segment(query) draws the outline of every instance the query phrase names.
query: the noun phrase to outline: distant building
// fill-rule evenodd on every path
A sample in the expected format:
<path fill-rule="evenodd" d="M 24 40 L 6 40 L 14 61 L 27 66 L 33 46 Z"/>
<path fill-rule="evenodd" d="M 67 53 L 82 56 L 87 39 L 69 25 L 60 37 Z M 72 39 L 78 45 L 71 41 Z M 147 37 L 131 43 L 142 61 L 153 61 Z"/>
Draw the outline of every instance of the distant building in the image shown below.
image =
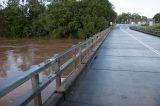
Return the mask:
<path fill-rule="evenodd" d="M 148 22 L 149 26 L 153 26 L 154 20 L 155 19 L 150 18 L 152 19 L 148 19 Z"/>

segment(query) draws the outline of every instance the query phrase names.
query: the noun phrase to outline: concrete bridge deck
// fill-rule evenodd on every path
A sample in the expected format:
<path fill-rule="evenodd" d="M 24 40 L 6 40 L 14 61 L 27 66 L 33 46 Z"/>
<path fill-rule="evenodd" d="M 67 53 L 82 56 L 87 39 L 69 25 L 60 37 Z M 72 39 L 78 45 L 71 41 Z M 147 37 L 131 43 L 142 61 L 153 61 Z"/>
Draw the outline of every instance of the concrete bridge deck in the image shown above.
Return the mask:
<path fill-rule="evenodd" d="M 160 106 L 160 48 L 160 38 L 153 36 L 134 31 L 129 29 L 128 25 L 117 25 L 113 31 L 109 35 L 103 43 L 99 50 L 98 50 L 96 59 L 92 63 L 88 68 L 85 73 L 81 76 L 76 85 L 76 86 L 70 94 L 66 101 L 65 106 Z"/>

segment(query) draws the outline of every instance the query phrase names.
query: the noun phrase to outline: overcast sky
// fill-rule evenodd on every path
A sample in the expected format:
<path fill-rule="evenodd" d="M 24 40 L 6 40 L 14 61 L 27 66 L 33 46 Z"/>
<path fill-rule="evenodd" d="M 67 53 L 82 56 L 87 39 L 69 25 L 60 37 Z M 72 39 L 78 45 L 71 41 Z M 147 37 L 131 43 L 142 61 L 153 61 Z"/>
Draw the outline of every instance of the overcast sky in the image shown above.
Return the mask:
<path fill-rule="evenodd" d="M 146 16 L 150 18 L 154 18 L 153 17 L 156 13 L 160 12 L 160 0 L 109 0 L 114 6 L 115 7 L 115 11 L 119 14 L 122 14 L 120 13 L 125 12 L 138 13 L 138 14 Z"/>

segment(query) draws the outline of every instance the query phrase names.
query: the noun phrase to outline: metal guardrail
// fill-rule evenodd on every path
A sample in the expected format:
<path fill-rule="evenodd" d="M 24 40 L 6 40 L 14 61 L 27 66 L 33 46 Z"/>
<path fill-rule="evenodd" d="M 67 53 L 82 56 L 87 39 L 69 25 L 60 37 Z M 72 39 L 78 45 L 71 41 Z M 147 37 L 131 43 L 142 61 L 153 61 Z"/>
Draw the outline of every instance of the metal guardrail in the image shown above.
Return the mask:
<path fill-rule="evenodd" d="M 32 89 L 28 90 L 24 95 L 21 95 L 21 97 L 15 101 L 13 105 L 19 105 L 23 106 L 28 104 L 30 101 L 34 99 L 34 105 L 37 106 L 42 106 L 41 91 L 48 86 L 51 82 L 55 81 L 56 83 L 56 90 L 53 92 L 56 92 L 59 88 L 62 84 L 63 85 L 61 78 L 62 75 L 65 70 L 72 65 L 72 72 L 77 69 L 79 65 L 83 63 L 83 60 L 88 57 L 95 48 L 96 48 L 97 44 L 102 42 L 110 31 L 111 28 L 109 28 L 91 37 L 85 41 L 81 43 L 76 45 L 68 50 L 65 51 L 56 55 L 37 65 L 35 65 L 30 68 L 25 72 L 18 77 L 11 80 L 5 82 L 0 88 L 0 98 L 4 97 L 6 95 L 10 92 L 14 90 L 26 82 L 31 79 L 32 83 Z M 40 79 L 39 75 L 41 72 L 46 70 L 47 69 L 51 69 L 51 70 L 48 76 L 42 79 L 42 81 L 40 81 Z M 61 61 L 70 54 L 72 54 L 72 56 L 64 62 Z"/>
<path fill-rule="evenodd" d="M 146 28 L 148 27 L 145 28 L 143 27 L 131 26 L 130 29 L 142 32 L 153 35 L 160 36 L 160 30 L 151 28 Z"/>

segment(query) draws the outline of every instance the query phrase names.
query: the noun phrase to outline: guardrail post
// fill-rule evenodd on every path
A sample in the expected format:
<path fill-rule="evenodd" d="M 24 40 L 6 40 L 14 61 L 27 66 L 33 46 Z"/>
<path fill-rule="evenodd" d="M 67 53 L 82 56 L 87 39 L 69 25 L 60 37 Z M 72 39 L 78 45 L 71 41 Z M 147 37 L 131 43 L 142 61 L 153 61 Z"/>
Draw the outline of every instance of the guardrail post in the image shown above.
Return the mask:
<path fill-rule="evenodd" d="M 102 42 L 103 38 L 103 36 L 101 32 L 100 35 L 101 39 L 100 37 L 100 42 Z"/>
<path fill-rule="evenodd" d="M 91 36 L 89 39 L 88 46 L 89 48 L 88 49 L 88 57 L 90 55 L 91 47 L 89 47 L 91 45 L 91 40 L 90 42 Z"/>
<path fill-rule="evenodd" d="M 61 85 L 61 75 L 59 73 L 56 77 L 56 90 L 58 90 Z"/>
<path fill-rule="evenodd" d="M 101 39 L 101 37 L 99 33 L 98 36 L 97 44 L 98 46 Z"/>
<path fill-rule="evenodd" d="M 90 39 L 90 50 L 89 48 L 90 52 L 89 53 L 93 52 L 92 51 L 93 46 L 92 37 L 90 37 L 91 41 Z"/>
<path fill-rule="evenodd" d="M 42 104 L 41 93 L 40 93 L 34 97 L 34 102 L 35 106 L 41 106 Z M 33 88 L 37 86 L 38 86 L 39 82 L 39 75 L 38 74 L 34 76 L 33 76 L 31 80 L 32 80 L 32 88 Z"/>
<path fill-rule="evenodd" d="M 56 79 L 56 90 L 58 90 L 61 85 L 61 75 L 59 74 L 57 74 Z M 58 72 L 60 69 L 60 59 L 57 59 L 57 61 L 55 65 L 55 68 Z M 55 55 L 57 55 L 56 53 Z"/>
<path fill-rule="evenodd" d="M 89 56 L 88 51 L 87 49 L 85 52 L 85 57 L 84 55 L 85 58 Z M 85 48 L 88 48 L 88 41 L 87 40 L 89 39 L 86 39 L 87 43 L 85 44 Z"/>
<path fill-rule="evenodd" d="M 100 33 L 100 41 L 98 42 L 101 42 L 103 38 L 102 33 Z"/>
<path fill-rule="evenodd" d="M 96 40 L 95 44 L 97 47 L 98 43 L 98 40 L 99 36 L 96 36 Z"/>
<path fill-rule="evenodd" d="M 82 51 L 82 46 L 80 46 L 78 50 L 78 51 L 80 55 L 78 61 L 79 61 L 78 64 L 81 64 L 82 62 L 82 56 L 81 49 Z M 81 42 L 78 43 L 81 44 Z"/>
<path fill-rule="evenodd" d="M 76 70 L 77 66 L 77 59 L 73 62 L 73 68 L 72 66 L 73 71 Z M 76 58 L 75 55 L 76 57 L 77 51 L 78 50 L 73 50 L 72 53 L 72 58 Z M 72 45 L 73 48 L 75 45 Z"/>
<path fill-rule="evenodd" d="M 94 39 L 92 39 L 91 42 L 92 46 L 91 47 L 91 52 L 95 51 L 94 50 Z"/>

